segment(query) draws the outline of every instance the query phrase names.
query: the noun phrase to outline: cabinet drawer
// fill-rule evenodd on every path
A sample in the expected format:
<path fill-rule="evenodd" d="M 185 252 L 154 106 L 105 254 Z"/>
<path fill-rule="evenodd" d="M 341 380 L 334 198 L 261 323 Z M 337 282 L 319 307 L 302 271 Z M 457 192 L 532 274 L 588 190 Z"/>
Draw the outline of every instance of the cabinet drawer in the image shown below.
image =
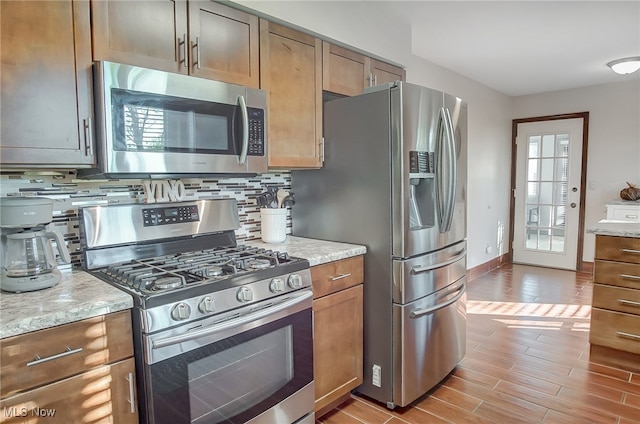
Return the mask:
<path fill-rule="evenodd" d="M 612 285 L 634 289 L 640 289 L 640 265 L 624 263 L 596 260 L 594 268 L 594 282 L 603 284 Z"/>
<path fill-rule="evenodd" d="M 640 208 L 631 208 L 617 207 L 607 211 L 607 219 L 618 220 L 633 222 L 640 222 Z"/>
<path fill-rule="evenodd" d="M 133 356 L 131 317 L 129 310 L 76 322 L 0 340 L 1 353 L 0 398 L 11 394 L 77 374 L 101 365 Z"/>
<path fill-rule="evenodd" d="M 640 238 L 635 238 L 598 235 L 596 235 L 596 241 L 595 258 L 600 259 L 624 262 L 640 264 Z"/>
<path fill-rule="evenodd" d="M 68 423 L 110 422 L 128 424 L 139 423 L 135 398 L 135 383 L 134 360 L 130 359 L 111 365 L 103 366 L 88 372 L 7 398 L 0 402 L 0 423 L 31 423 L 35 422 Z"/>
<path fill-rule="evenodd" d="M 328 294 L 333 293 L 358 284 L 363 283 L 363 255 L 311 267 L 311 272 L 314 295 L 314 299 Z"/>
<path fill-rule="evenodd" d="M 617 312 L 608 311 L 597 308 L 592 308 L 589 340 L 591 344 L 600 345 L 636 354 L 640 354 L 640 316 Z"/>
<path fill-rule="evenodd" d="M 609 286 L 598 284 L 594 284 L 592 306 L 594 307 L 633 314 L 640 315 L 640 290 L 636 290 L 625 288 Z"/>

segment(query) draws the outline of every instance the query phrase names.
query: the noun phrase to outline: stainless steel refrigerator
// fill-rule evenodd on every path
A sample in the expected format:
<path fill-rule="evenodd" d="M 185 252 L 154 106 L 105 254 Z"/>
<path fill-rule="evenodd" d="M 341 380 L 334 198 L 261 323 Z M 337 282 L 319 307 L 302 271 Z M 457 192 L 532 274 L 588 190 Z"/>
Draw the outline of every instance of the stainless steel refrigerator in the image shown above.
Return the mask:
<path fill-rule="evenodd" d="M 397 82 L 372 88 L 364 94 L 325 102 L 324 108 L 325 161 L 322 169 L 292 172 L 292 189 L 296 197 L 293 225 L 293 235 L 362 244 L 366 245 L 364 295 L 364 383 L 356 390 L 391 407 L 407 405 L 428 391 L 452 371 L 465 354 L 466 302 L 466 105 L 460 98 L 409 83 Z"/>

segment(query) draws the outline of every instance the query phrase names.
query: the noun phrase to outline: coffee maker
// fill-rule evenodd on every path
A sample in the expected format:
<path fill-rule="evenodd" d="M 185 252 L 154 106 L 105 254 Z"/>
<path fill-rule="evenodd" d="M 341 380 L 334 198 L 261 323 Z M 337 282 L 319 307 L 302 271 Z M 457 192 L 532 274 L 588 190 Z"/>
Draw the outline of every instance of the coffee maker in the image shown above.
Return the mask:
<path fill-rule="evenodd" d="M 61 260 L 66 263 L 72 262 L 61 233 L 45 229 L 52 220 L 53 200 L 46 198 L 30 197 L 0 198 L 1 255 L 0 289 L 11 292 L 24 292 L 38 290 L 55 286 L 61 279 L 61 274 L 57 267 L 57 262 L 51 242 L 54 240 Z"/>

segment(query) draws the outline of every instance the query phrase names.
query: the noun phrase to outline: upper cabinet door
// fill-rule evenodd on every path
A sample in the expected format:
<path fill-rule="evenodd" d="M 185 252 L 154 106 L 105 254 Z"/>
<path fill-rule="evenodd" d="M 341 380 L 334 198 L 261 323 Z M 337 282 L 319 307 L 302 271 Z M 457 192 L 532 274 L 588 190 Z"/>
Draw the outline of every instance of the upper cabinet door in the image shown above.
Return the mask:
<path fill-rule="evenodd" d="M 172 72 L 188 73 L 187 49 L 187 6 L 185 0 L 149 0 L 135 1 L 101 0 L 92 2 L 92 25 L 94 49 L 93 54 L 94 60 L 104 60 Z"/>
<path fill-rule="evenodd" d="M 104 60 L 172 72 L 187 74 L 255 88 L 259 87 L 259 38 L 258 18 L 248 14 L 211 1 L 155 0 L 124 1 L 120 0 L 101 0 L 92 2 L 93 22 L 94 60 Z"/>
<path fill-rule="evenodd" d="M 322 166 L 322 45 L 321 39 L 260 19 L 260 44 L 261 82 L 262 88 L 268 92 L 268 102 L 269 166 L 273 168 L 318 168 Z"/>
<path fill-rule="evenodd" d="M 366 56 L 324 41 L 323 44 L 323 90 L 348 96 L 354 96 L 362 93 L 368 81 L 368 65 Z"/>
<path fill-rule="evenodd" d="M 373 59 L 369 59 L 370 63 L 369 64 L 370 75 L 369 80 L 369 85 L 372 86 L 400 80 L 401 81 L 405 81 L 406 77 L 406 73 L 403 68 Z"/>
<path fill-rule="evenodd" d="M 94 161 L 91 132 L 91 60 L 90 15 L 89 4 L 85 1 L 4 1 L 0 2 L 2 48 L 0 53 L 1 61 L 1 81 L 0 92 L 1 110 L 0 157 L 3 166 L 17 166 L 26 165 L 43 166 L 92 165 Z"/>
<path fill-rule="evenodd" d="M 191 73 L 196 76 L 257 88 L 259 87 L 259 30 L 257 17 L 211 1 L 190 1 L 189 6 L 189 49 Z"/>

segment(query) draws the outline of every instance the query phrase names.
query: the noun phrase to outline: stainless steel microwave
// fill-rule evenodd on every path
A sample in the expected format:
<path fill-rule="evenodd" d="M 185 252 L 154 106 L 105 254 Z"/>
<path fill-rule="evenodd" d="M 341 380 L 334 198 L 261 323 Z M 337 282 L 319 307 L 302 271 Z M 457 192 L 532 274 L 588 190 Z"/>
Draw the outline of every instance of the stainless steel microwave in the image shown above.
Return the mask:
<path fill-rule="evenodd" d="M 80 176 L 103 176 L 109 178 L 142 178 L 191 176 L 213 174 L 254 174 L 267 172 L 266 91 L 189 76 L 105 61 L 94 62 L 94 94 L 98 170 L 78 170 Z"/>

